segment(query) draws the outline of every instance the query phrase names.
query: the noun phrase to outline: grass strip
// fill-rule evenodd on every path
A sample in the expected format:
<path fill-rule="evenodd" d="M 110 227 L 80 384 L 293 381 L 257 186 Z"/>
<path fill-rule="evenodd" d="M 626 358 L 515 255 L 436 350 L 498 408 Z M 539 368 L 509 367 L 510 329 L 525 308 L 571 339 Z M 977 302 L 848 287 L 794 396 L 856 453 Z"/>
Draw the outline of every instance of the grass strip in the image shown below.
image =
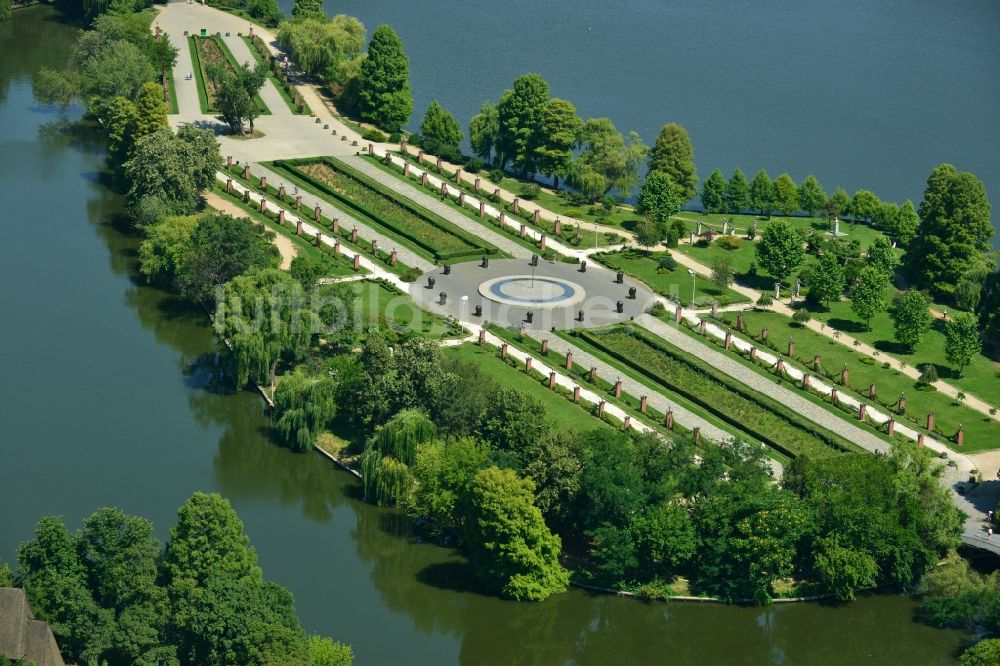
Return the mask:
<path fill-rule="evenodd" d="M 655 252 L 631 248 L 627 248 L 614 252 L 604 252 L 592 254 L 592 259 L 615 271 L 620 271 L 644 283 L 657 294 L 677 300 L 684 306 L 690 305 L 690 300 L 686 297 L 690 292 L 691 279 L 686 270 L 675 262 L 675 268 L 669 270 L 660 268 L 659 260 L 668 256 L 669 252 Z M 717 301 L 724 306 L 733 303 L 744 303 L 748 301 L 746 297 L 730 289 L 718 286 L 709 278 L 703 277 L 699 280 L 695 279 L 696 291 L 695 296 L 696 304 Z"/>
<path fill-rule="evenodd" d="M 202 113 L 211 113 L 205 81 L 205 77 L 196 39 L 194 35 L 189 35 L 187 38 L 193 64 L 193 72 L 195 77 L 200 105 Z"/>
<path fill-rule="evenodd" d="M 179 113 L 179 109 L 174 80 L 172 67 L 168 67 L 166 71 L 168 89 L 169 101 L 168 115 L 174 115 Z"/>
<path fill-rule="evenodd" d="M 814 457 L 830 456 L 839 451 L 860 452 L 864 450 L 838 435 L 831 433 L 794 413 L 773 399 L 750 390 L 701 361 L 690 357 L 668 343 L 639 327 L 630 326 L 630 333 L 622 325 L 594 331 L 576 331 L 577 335 L 622 363 L 659 384 L 667 387 L 713 413 L 726 422 L 744 430 L 766 444 L 791 457 L 804 454 Z"/>
<path fill-rule="evenodd" d="M 568 246 L 579 247 L 584 246 L 584 238 L 590 239 L 592 235 L 584 236 L 585 230 L 572 222 L 562 222 L 559 236 L 555 234 L 554 221 L 540 219 L 538 223 L 533 222 L 533 216 L 525 213 L 513 213 L 513 203 L 508 203 L 498 198 L 494 200 L 491 194 L 482 189 L 477 193 L 474 187 L 465 181 L 455 182 L 455 171 L 439 170 L 433 165 L 420 164 L 413 156 L 394 150 L 394 154 L 420 169 L 433 173 L 453 186 L 458 188 L 471 195 L 489 202 L 495 207 L 504 211 L 507 216 L 524 223 L 529 228 L 549 236 Z M 606 246 L 620 243 L 624 240 L 616 234 L 605 232 L 598 238 L 598 246 Z M 525 201 L 529 201 L 536 207 L 543 208 L 536 200 L 519 197 L 522 209 L 526 211 Z M 581 232 L 581 239 L 576 241 L 576 231 Z M 402 171 L 396 171 L 400 176 Z M 389 168 L 395 169 L 395 165 Z M 591 247 L 589 243 L 585 247 Z"/>
<path fill-rule="evenodd" d="M 568 258 L 548 247 L 544 252 L 539 251 L 538 245 L 533 241 L 527 238 L 522 238 L 517 231 L 505 225 L 493 224 L 487 217 L 478 217 L 478 210 L 473 210 L 459 204 L 457 199 L 451 196 L 441 197 L 438 193 L 439 199 L 472 221 L 496 233 L 502 233 L 510 239 L 546 260 L 556 257 L 567 262 Z M 401 181 L 406 183 L 419 191 L 423 191 L 430 195 L 435 195 L 431 189 L 424 190 L 417 179 L 405 176 L 393 166 L 386 165 L 383 160 L 373 156 L 364 156 L 380 169 Z"/>
<path fill-rule="evenodd" d="M 418 205 L 402 198 L 339 161 L 327 157 L 321 159 L 281 160 L 270 163 L 274 168 L 291 177 L 308 190 L 319 196 L 342 204 L 375 227 L 381 229 L 388 235 L 435 262 L 473 260 L 483 255 L 506 256 L 495 247 L 477 238 Z M 317 164 L 332 172 L 336 178 L 344 179 L 344 188 L 340 191 L 302 170 L 300 166 Z M 364 202 L 355 200 L 364 197 Z"/>

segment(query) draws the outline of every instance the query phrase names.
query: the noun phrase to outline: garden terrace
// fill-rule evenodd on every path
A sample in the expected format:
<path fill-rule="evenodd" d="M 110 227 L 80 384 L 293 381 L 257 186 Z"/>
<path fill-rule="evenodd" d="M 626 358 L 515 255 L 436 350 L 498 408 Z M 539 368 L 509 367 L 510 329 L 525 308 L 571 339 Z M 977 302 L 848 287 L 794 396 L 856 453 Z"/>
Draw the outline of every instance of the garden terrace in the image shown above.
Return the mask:
<path fill-rule="evenodd" d="M 528 197 L 523 195 L 519 197 L 519 213 L 515 213 L 512 203 L 503 201 L 493 196 L 492 189 L 484 185 L 477 193 L 474 186 L 464 180 L 455 182 L 455 172 L 442 167 L 439 171 L 435 164 L 421 163 L 413 156 L 396 151 L 391 154 L 394 160 L 388 165 L 383 156 L 369 156 L 384 166 L 387 171 L 414 184 L 419 182 L 419 174 L 425 170 L 443 180 L 451 186 L 504 212 L 511 222 L 524 223 L 527 228 L 546 235 L 568 246 L 581 248 L 594 246 L 595 236 L 593 229 L 588 230 L 569 219 L 560 222 L 560 233 L 556 235 L 554 220 L 540 219 L 537 223 L 533 221 L 533 210 L 540 207 L 552 210 L 541 202 L 541 195 Z M 596 240 L 598 246 L 605 246 L 622 243 L 623 239 L 615 233 L 604 232 L 598 234 Z M 410 170 L 408 176 L 403 177 L 401 161 L 405 161 L 417 168 Z M 578 230 L 582 239 L 576 239 Z M 581 213 L 578 209 L 570 213 Z M 433 183 L 427 186 L 433 188 Z"/>
<path fill-rule="evenodd" d="M 685 305 L 707 304 L 715 301 L 725 305 L 747 302 L 748 298 L 731 289 L 717 285 L 709 278 L 700 275 L 696 282 L 695 304 L 690 304 L 691 284 L 692 279 L 685 268 L 672 261 L 669 251 L 648 251 L 631 248 L 627 248 L 614 252 L 594 253 L 592 259 L 615 271 L 620 271 L 647 284 L 654 292 L 678 301 Z"/>
<path fill-rule="evenodd" d="M 218 35 L 204 37 L 189 35 L 188 40 L 191 53 L 202 112 L 207 113 L 217 112 L 215 101 L 217 90 L 216 81 L 207 73 L 214 67 L 220 67 L 232 75 L 236 68 L 241 66 Z M 269 115 L 270 111 L 258 94 L 254 98 L 259 115 Z"/>
<path fill-rule="evenodd" d="M 384 280 L 367 279 L 353 283 L 362 318 L 367 325 L 376 325 L 389 327 L 398 333 L 407 333 L 435 339 L 451 339 L 465 337 L 468 333 L 458 323 L 422 309 L 406 294 Z"/>
<path fill-rule="evenodd" d="M 682 353 L 671 345 L 639 327 L 631 326 L 615 326 L 610 328 L 576 331 L 577 336 L 633 370 L 679 394 L 741 430 L 790 457 L 806 454 L 813 458 L 832 455 L 840 451 L 857 452 L 861 449 L 839 436 L 816 426 L 767 396 L 760 395 L 698 360 Z"/>
<path fill-rule="evenodd" d="M 398 274 L 405 281 L 412 281 L 421 275 L 422 271 L 399 260 L 393 265 L 388 261 L 389 253 L 388 248 L 383 248 L 377 257 L 371 251 L 371 241 L 359 235 L 356 242 L 351 242 L 351 231 L 347 225 L 341 225 L 337 232 L 333 232 L 331 219 L 323 214 L 317 223 L 308 213 L 294 210 L 294 198 L 287 193 L 282 197 L 279 189 L 270 184 L 262 189 L 256 183 L 243 178 L 243 166 L 235 164 L 227 170 L 223 166 L 223 173 L 248 189 L 263 193 L 271 203 L 296 216 L 302 215 L 303 219 L 309 219 L 323 228 L 324 235 L 337 238 L 342 245 L 379 263 L 386 271 Z M 269 209 L 268 216 L 273 215 Z M 242 199 L 236 197 L 241 204 Z M 224 186 L 220 185 L 224 193 Z"/>
<path fill-rule="evenodd" d="M 792 322 L 785 316 L 771 312 L 753 311 L 743 313 L 745 331 L 738 334 L 777 355 L 826 378 L 841 390 L 884 410 L 917 431 L 927 433 L 940 441 L 953 445 L 959 425 L 964 426 L 965 438 L 961 451 L 968 452 L 994 448 L 1000 443 L 1000 423 L 956 402 L 951 398 L 931 388 L 919 386 L 914 380 L 893 367 L 889 361 L 870 357 L 810 329 Z M 719 313 L 718 319 L 735 330 L 737 313 Z M 934 413 L 935 426 L 933 432 L 926 429 L 926 418 L 929 411 Z M 848 371 L 848 386 L 840 386 L 841 370 L 846 367 Z M 905 394 L 905 413 L 897 409 L 900 394 Z M 793 356 L 787 356 L 789 339 L 794 341 Z M 873 383 L 876 387 L 876 398 L 870 398 L 869 387 Z M 814 368 L 813 359 L 820 356 L 821 364 L 818 370 Z M 767 340 L 762 339 L 763 328 L 768 328 Z M 829 401 L 819 400 L 826 406 Z"/>
<path fill-rule="evenodd" d="M 382 230 L 386 234 L 436 262 L 456 262 L 477 259 L 483 255 L 502 256 L 498 249 L 412 202 L 399 199 L 387 189 L 338 160 L 328 157 L 319 159 L 279 160 L 268 165 L 314 193 L 342 204 L 364 221 Z"/>

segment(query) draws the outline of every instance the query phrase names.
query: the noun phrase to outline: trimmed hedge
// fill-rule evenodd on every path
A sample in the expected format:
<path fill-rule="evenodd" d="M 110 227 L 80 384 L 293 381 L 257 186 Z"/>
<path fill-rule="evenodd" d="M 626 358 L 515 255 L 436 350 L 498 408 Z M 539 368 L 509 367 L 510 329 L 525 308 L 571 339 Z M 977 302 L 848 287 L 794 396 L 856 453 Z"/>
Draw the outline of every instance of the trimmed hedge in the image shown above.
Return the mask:
<path fill-rule="evenodd" d="M 401 198 L 344 163 L 329 157 L 317 159 L 276 160 L 272 163 L 274 167 L 292 175 L 321 193 L 348 207 L 352 212 L 427 252 L 438 262 L 463 258 L 471 259 L 484 255 L 493 256 L 499 253 L 498 249 L 417 205 Z M 443 251 L 395 224 L 390 220 L 377 216 L 359 203 L 347 197 L 301 170 L 298 166 L 321 163 L 341 175 L 353 180 L 376 195 L 386 198 L 407 212 L 438 231 L 449 234 L 468 246 L 469 250 Z"/>
<path fill-rule="evenodd" d="M 762 396 L 668 348 L 664 343 L 637 327 L 631 337 L 689 371 L 688 379 L 700 374 L 700 379 L 715 385 L 727 394 L 716 399 L 698 393 L 689 381 L 680 381 L 660 374 L 631 356 L 609 346 L 601 338 L 614 333 L 627 334 L 621 326 L 604 330 L 603 335 L 579 330 L 578 335 L 592 345 L 628 367 L 677 393 L 714 414 L 724 421 L 752 435 L 782 453 L 792 457 L 805 453 L 815 457 L 857 450 L 850 442 L 836 435 L 822 430 L 766 397 Z M 752 404 L 760 418 L 755 423 L 734 412 L 734 408 L 739 401 Z M 780 431 L 788 432 L 784 438 Z"/>

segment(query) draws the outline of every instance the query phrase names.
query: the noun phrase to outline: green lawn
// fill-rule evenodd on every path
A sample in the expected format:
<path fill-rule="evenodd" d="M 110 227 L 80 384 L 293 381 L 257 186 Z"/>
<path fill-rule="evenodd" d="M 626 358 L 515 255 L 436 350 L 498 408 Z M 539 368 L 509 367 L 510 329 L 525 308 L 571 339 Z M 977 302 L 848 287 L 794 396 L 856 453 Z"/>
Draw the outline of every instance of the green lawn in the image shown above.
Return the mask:
<path fill-rule="evenodd" d="M 546 421 L 554 431 L 575 430 L 585 431 L 610 426 L 597 418 L 590 410 L 589 405 L 576 404 L 559 392 L 550 390 L 540 382 L 524 373 L 522 369 L 513 368 L 499 358 L 497 350 L 491 347 L 482 348 L 476 343 L 467 343 L 457 347 L 443 348 L 442 353 L 447 356 L 454 356 L 477 363 L 483 371 L 501 386 L 517 389 L 540 400 L 546 409 Z"/>
<path fill-rule="evenodd" d="M 937 367 L 939 378 L 994 404 L 1000 403 L 1000 363 L 993 361 L 979 354 L 959 378 L 957 370 L 945 357 L 944 321 L 937 319 L 913 353 L 895 342 L 892 319 L 888 313 L 881 313 L 871 320 L 871 330 L 867 330 L 852 311 L 848 300 L 830 304 L 827 310 L 814 312 L 813 317 L 836 329 L 870 344 L 878 350 L 892 354 L 909 365 L 932 363 Z"/>
<path fill-rule="evenodd" d="M 214 97 L 213 86 L 208 76 L 208 67 L 212 64 L 224 64 L 229 71 L 241 65 L 235 58 L 222 39 L 216 36 L 203 37 L 192 35 L 188 35 L 188 43 L 191 54 L 202 113 L 213 113 L 217 111 L 214 107 Z M 269 110 L 258 94 L 254 99 L 259 115 L 271 115 Z"/>
<path fill-rule="evenodd" d="M 464 329 L 450 325 L 444 318 L 422 309 L 406 294 L 397 291 L 382 282 L 371 280 L 363 280 L 353 283 L 358 299 L 357 306 L 363 320 L 373 324 L 378 324 L 418 334 L 424 337 L 441 339 L 466 336 Z"/>
<path fill-rule="evenodd" d="M 667 256 L 668 252 L 649 252 L 630 248 L 616 252 L 595 254 L 591 257 L 615 271 L 619 270 L 645 283 L 655 292 L 661 295 L 678 299 L 685 304 L 690 304 L 692 285 L 692 278 L 681 265 L 671 270 L 658 268 L 660 259 Z M 695 282 L 695 303 L 705 305 L 717 300 L 723 305 L 746 302 L 747 298 L 737 292 L 717 285 L 706 277 L 699 277 Z"/>
<path fill-rule="evenodd" d="M 169 98 L 170 102 L 168 112 L 169 115 L 179 114 L 179 109 L 173 75 L 172 68 L 168 67 L 166 71 Z"/>
<path fill-rule="evenodd" d="M 761 345 L 761 328 L 768 327 L 770 347 L 786 358 L 788 339 L 795 340 L 795 354 L 792 359 L 799 367 L 812 369 L 812 360 L 817 355 L 821 356 L 823 373 L 838 380 L 841 368 L 847 365 L 849 373 L 849 388 L 853 390 L 854 396 L 872 402 L 868 397 L 868 386 L 874 382 L 877 389 L 877 401 L 894 413 L 898 397 L 902 392 L 906 397 L 906 416 L 896 415 L 897 421 L 905 418 L 908 426 L 924 431 L 927 412 L 933 411 L 935 415 L 936 437 L 946 441 L 956 433 L 960 423 L 965 426 L 965 451 L 1000 447 L 1000 423 L 967 407 L 962 406 L 938 391 L 916 391 L 914 380 L 893 367 L 885 368 L 879 360 L 873 364 L 867 361 L 868 357 L 807 328 L 798 327 L 785 316 L 771 312 L 754 312 L 743 313 L 748 333 L 739 335 L 752 338 Z M 720 313 L 720 319 L 735 330 L 736 312 Z"/>

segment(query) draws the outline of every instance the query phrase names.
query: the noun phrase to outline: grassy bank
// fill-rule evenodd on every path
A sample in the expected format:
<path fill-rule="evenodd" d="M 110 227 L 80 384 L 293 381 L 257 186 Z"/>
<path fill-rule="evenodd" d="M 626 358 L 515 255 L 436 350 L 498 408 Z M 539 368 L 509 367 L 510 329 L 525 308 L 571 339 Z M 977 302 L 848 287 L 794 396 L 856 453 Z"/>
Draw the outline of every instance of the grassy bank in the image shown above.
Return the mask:
<path fill-rule="evenodd" d="M 651 252 L 630 248 L 618 252 L 598 253 L 590 256 L 595 260 L 613 270 L 622 272 L 645 283 L 656 293 L 680 301 L 684 306 L 691 305 L 692 278 L 684 267 L 677 265 L 672 269 L 662 268 L 660 264 L 661 260 L 669 256 L 669 252 Z M 707 305 L 714 301 L 724 305 L 748 302 L 746 297 L 728 288 L 718 286 L 705 276 L 699 276 L 695 283 L 695 300 L 693 305 Z"/>

